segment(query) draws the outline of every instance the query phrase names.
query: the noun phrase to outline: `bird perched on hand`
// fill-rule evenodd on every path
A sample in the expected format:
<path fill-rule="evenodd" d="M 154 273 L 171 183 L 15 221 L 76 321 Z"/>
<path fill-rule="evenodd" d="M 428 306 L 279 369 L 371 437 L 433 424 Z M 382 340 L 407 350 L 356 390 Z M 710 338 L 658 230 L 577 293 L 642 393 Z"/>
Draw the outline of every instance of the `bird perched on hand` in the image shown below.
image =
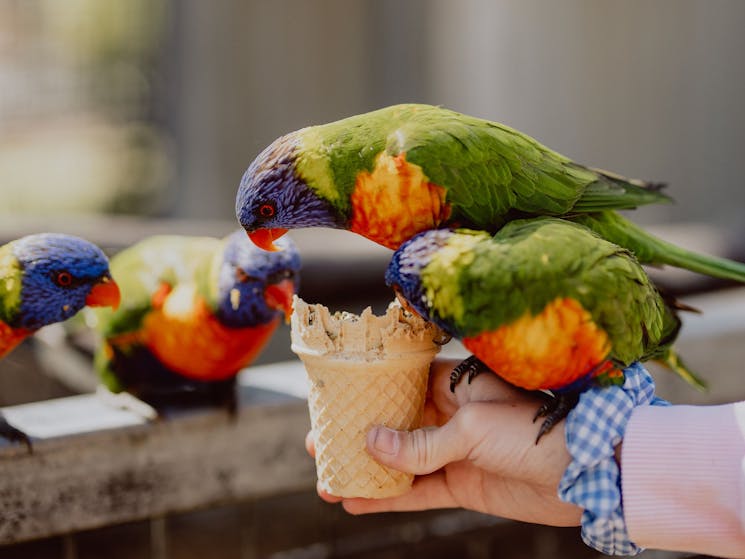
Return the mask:
<path fill-rule="evenodd" d="M 165 236 L 150 237 L 112 257 L 112 268 L 122 288 L 123 304 L 116 312 L 99 312 L 97 328 L 103 340 L 95 355 L 95 364 L 105 386 L 114 393 L 126 391 L 161 411 L 168 406 L 211 404 L 224 405 L 234 411 L 236 374 L 256 358 L 278 327 L 282 314 L 289 320 L 292 298 L 299 285 L 300 258 L 292 240 L 283 240 L 281 252 L 270 253 L 255 247 L 240 230 L 222 239 L 203 237 Z"/>
<path fill-rule="evenodd" d="M 539 438 L 571 409 L 582 391 L 593 384 L 623 383 L 623 369 L 635 361 L 658 360 L 695 385 L 702 384 L 681 362 L 671 347 L 681 325 L 676 311 L 685 307 L 665 298 L 651 282 L 631 252 L 601 238 L 583 226 L 552 217 L 512 221 L 492 237 L 486 232 L 437 230 L 425 232 L 404 243 L 394 254 L 386 273 L 386 282 L 406 305 L 459 340 L 474 355 L 453 370 L 451 390 L 467 372 L 469 379 L 488 368 L 513 385 L 530 390 L 550 390 L 555 396 L 538 414 L 547 416 L 539 432 Z"/>
<path fill-rule="evenodd" d="M 0 247 L 0 360 L 12 351 L 19 343 L 42 327 L 68 319 L 86 306 L 110 306 L 116 308 L 120 301 L 120 291 L 110 273 L 108 259 L 99 247 L 81 238 L 63 234 L 43 233 L 23 237 Z M 0 418 L 0 436 L 30 444 L 27 436 Z"/>
<path fill-rule="evenodd" d="M 626 179 L 611 173 L 582 166 L 538 143 L 535 139 L 501 124 L 428 105 L 408 104 L 392 106 L 323 125 L 307 127 L 281 137 L 265 149 L 248 167 L 237 190 L 236 209 L 238 220 L 256 244 L 270 251 L 273 241 L 289 229 L 318 226 L 350 230 L 392 249 L 418 233 L 429 229 L 464 227 L 495 232 L 511 220 L 535 216 L 558 216 L 580 222 L 610 241 L 631 250 L 642 263 L 670 265 L 725 279 L 745 281 L 745 264 L 689 251 L 658 239 L 615 212 L 641 205 L 671 201 L 657 185 Z"/>

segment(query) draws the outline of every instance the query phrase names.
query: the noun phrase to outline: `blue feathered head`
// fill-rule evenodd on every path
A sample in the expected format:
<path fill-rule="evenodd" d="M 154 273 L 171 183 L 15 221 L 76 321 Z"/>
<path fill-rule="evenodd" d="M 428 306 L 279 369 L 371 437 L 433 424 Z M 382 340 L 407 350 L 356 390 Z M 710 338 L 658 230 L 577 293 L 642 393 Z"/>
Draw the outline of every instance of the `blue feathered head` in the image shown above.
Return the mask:
<path fill-rule="evenodd" d="M 429 263 L 433 255 L 446 245 L 448 240 L 454 233 L 446 229 L 439 229 L 422 232 L 403 243 L 394 253 L 385 274 L 386 285 L 392 288 L 399 299 L 422 317 L 433 322 L 448 333 L 452 334 L 452 328 L 430 312 L 425 293 L 425 288 L 422 283 L 422 271 Z"/>
<path fill-rule="evenodd" d="M 255 246 L 247 237 L 244 231 L 237 231 L 228 237 L 222 256 L 219 273 L 217 301 L 217 315 L 220 321 L 231 327 L 255 326 L 269 322 L 282 312 L 288 321 L 292 310 L 292 298 L 299 288 L 300 255 L 290 237 L 283 237 L 277 241 L 279 252 L 269 252 Z"/>
<path fill-rule="evenodd" d="M 99 247 L 83 239 L 73 236 L 61 234 L 44 233 L 24 237 L 11 243 L 9 248 L 20 274 L 21 286 L 16 304 L 6 302 L 6 309 L 13 305 L 15 312 L 10 326 L 35 330 L 43 326 L 70 318 L 85 306 L 118 306 L 120 298 L 119 288 L 111 277 L 107 257 Z"/>
<path fill-rule="evenodd" d="M 289 229 L 308 227 L 323 227 L 338 228 L 343 227 L 344 219 L 329 202 L 318 195 L 296 173 L 295 164 L 297 157 L 297 133 L 291 133 L 277 139 L 259 154 L 245 172 L 239 186 L 236 198 L 236 213 L 238 220 L 254 243 L 266 250 L 277 250 L 272 243 Z"/>

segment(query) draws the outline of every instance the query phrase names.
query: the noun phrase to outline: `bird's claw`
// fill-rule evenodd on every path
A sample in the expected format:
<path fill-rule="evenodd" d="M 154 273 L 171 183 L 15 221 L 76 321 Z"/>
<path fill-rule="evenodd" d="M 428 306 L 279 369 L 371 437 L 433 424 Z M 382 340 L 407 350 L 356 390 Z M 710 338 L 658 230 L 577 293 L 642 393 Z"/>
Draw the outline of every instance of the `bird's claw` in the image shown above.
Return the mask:
<path fill-rule="evenodd" d="M 467 374 L 467 382 L 469 385 L 476 376 L 488 369 L 488 367 L 480 360 L 476 357 L 472 355 L 463 361 L 454 368 L 450 375 L 450 391 L 454 393 L 455 392 L 455 388 L 465 374 Z"/>
<path fill-rule="evenodd" d="M 555 425 L 567 416 L 577 403 L 579 398 L 579 394 L 571 392 L 559 393 L 552 396 L 544 393 L 542 393 L 547 398 L 544 402 L 538 409 L 533 419 L 534 424 L 541 416 L 545 418 L 539 430 L 535 443 L 537 444 L 543 435 L 547 434 Z"/>

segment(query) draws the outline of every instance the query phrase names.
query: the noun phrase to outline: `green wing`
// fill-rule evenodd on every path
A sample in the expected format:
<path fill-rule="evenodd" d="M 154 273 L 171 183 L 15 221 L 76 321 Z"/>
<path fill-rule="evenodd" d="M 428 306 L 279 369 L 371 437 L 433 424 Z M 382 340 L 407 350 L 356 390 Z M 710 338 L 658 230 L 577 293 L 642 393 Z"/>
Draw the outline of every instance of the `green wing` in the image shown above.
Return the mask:
<path fill-rule="evenodd" d="M 97 310 L 100 332 L 105 337 L 136 331 L 140 328 L 143 319 L 151 309 L 152 296 L 163 283 L 173 286 L 185 281 L 194 281 L 197 271 L 205 266 L 219 246 L 220 241 L 216 239 L 173 236 L 159 236 L 149 238 L 120 252 L 111 259 L 110 266 L 112 276 L 118 284 L 122 293 L 122 302 L 118 310 L 104 309 Z"/>
<path fill-rule="evenodd" d="M 627 364 L 634 360 L 654 358 L 675 339 L 680 323 L 674 312 L 667 305 L 633 256 L 626 250 L 600 238 L 582 226 L 553 217 L 510 222 L 492 238 L 485 233 L 466 233 L 454 236 L 423 270 L 422 281 L 433 310 L 440 318 L 454 325 L 463 337 L 473 336 L 511 322 L 525 313 L 538 314 L 552 299 L 568 297 L 577 300 L 591 315 L 596 323 L 607 332 L 613 346 L 613 358 Z"/>
<path fill-rule="evenodd" d="M 155 236 L 147 239 L 120 252 L 110 260 L 111 275 L 119 285 L 122 295 L 122 303 L 116 311 L 106 308 L 96 309 L 97 329 L 101 337 L 106 339 L 140 330 L 143 320 L 152 309 L 153 294 L 165 283 L 173 287 L 183 282 L 198 281 L 198 276 L 209 264 L 220 243 L 217 239 L 173 236 Z M 125 389 L 112 367 L 109 353 L 105 348 L 102 341 L 94 357 L 94 367 L 98 371 L 102 383 L 115 393 Z M 116 350 L 127 352 L 133 347 L 130 342 L 118 342 Z"/>
<path fill-rule="evenodd" d="M 609 240 L 632 251 L 641 262 L 658 265 L 666 264 L 721 278 L 745 282 L 745 264 L 689 251 L 658 239 L 614 212 L 652 203 L 670 202 L 670 198 L 659 191 L 659 187 L 579 165 L 528 136 L 507 126 L 430 105 L 405 104 L 393 106 L 330 123 L 297 131 L 299 145 L 296 168 L 300 176 L 343 215 L 349 216 L 351 195 L 359 171 L 371 171 L 381 150 L 395 156 L 405 152 L 407 161 L 421 167 L 429 180 L 445 188 L 452 212 L 449 224 L 495 232 L 510 220 L 533 216 L 558 216 L 577 221 Z"/>
<path fill-rule="evenodd" d="M 594 212 L 604 210 L 625 209 L 670 199 L 655 190 L 611 174 L 583 167 L 542 145 L 532 138 L 506 126 L 430 105 L 405 104 L 393 106 L 298 131 L 299 146 L 296 165 L 297 171 L 317 192 L 345 214 L 349 212 L 349 198 L 359 171 L 373 169 L 377 155 L 383 150 L 394 156 L 405 151 L 407 161 L 420 166 L 430 181 L 447 189 L 447 201 L 452 204 L 454 222 L 494 231 L 515 214 L 564 215 L 570 212 Z"/>
<path fill-rule="evenodd" d="M 579 165 L 528 136 L 507 126 L 436 107 L 420 106 L 390 136 L 388 150 L 406 151 L 407 161 L 421 166 L 431 181 L 447 188 L 447 199 L 453 206 L 453 219 L 494 231 L 514 213 L 559 216 L 576 212 L 595 212 L 605 210 L 628 209 L 644 204 L 670 201 L 666 196 L 639 183 Z"/>

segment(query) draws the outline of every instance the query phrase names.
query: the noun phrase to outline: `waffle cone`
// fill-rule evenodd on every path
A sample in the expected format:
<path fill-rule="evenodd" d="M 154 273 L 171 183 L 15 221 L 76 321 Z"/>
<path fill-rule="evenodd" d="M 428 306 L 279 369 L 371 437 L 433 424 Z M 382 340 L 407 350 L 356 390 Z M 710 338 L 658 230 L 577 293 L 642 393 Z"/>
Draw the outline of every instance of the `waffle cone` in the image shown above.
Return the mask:
<path fill-rule="evenodd" d="M 366 452 L 366 436 L 372 425 L 384 425 L 395 429 L 408 430 L 420 427 L 421 423 L 430 364 L 439 349 L 438 341 L 442 334 L 436 327 L 392 304 L 383 317 L 375 317 L 368 308 L 359 316 L 343 313 L 331 316 L 322 305 L 308 305 L 296 297 L 292 323 L 293 350 L 303 361 L 308 376 L 309 388 L 308 404 L 316 452 L 316 467 L 320 487 L 335 496 L 378 498 L 400 495 L 410 489 L 414 476 L 380 465 Z"/>

